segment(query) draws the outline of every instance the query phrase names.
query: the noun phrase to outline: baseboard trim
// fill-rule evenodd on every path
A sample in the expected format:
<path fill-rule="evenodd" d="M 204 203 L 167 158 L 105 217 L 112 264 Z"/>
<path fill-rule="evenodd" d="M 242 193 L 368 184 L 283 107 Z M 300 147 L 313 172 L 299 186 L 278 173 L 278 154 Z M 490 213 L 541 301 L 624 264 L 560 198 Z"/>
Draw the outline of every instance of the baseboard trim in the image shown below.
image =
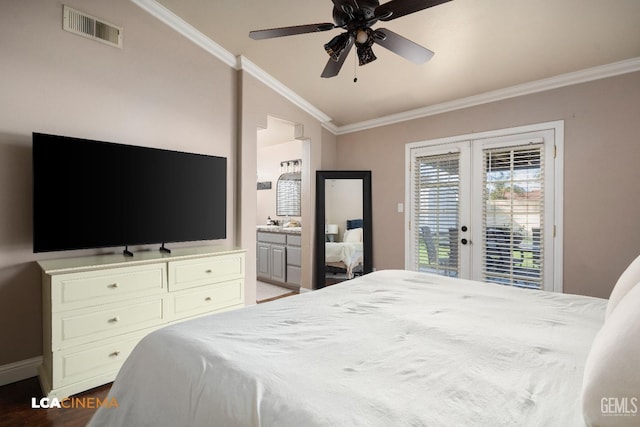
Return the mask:
<path fill-rule="evenodd" d="M 20 381 L 37 376 L 38 374 L 38 367 L 42 364 L 43 360 L 41 356 L 32 358 L 0 366 L 0 387 L 15 382 Z"/>

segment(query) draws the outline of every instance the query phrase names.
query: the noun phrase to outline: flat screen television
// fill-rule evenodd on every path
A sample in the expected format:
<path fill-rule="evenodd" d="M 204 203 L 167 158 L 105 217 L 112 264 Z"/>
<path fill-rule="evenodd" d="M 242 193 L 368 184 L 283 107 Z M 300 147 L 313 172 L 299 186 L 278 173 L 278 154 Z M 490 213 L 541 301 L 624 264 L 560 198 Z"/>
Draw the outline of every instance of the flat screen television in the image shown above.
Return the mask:
<path fill-rule="evenodd" d="M 153 244 L 161 244 L 164 249 L 164 243 L 226 239 L 226 191 L 227 158 L 37 133 L 33 133 L 33 251 L 40 252 Z"/>

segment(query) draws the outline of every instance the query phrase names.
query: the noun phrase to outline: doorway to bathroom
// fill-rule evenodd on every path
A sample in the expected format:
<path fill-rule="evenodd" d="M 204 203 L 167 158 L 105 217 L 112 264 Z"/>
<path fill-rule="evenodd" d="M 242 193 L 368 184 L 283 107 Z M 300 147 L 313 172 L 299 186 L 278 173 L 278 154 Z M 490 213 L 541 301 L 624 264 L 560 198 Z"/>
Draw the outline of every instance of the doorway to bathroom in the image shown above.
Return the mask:
<path fill-rule="evenodd" d="M 268 115 L 266 128 L 257 130 L 257 198 L 256 221 L 257 245 L 257 272 L 258 288 L 263 283 L 279 286 L 286 290 L 300 291 L 302 279 L 302 262 L 303 258 L 302 231 L 305 225 L 302 217 L 303 195 L 303 171 L 306 166 L 303 160 L 305 152 L 304 144 L 308 142 L 297 138 L 297 130 L 296 123 Z"/>

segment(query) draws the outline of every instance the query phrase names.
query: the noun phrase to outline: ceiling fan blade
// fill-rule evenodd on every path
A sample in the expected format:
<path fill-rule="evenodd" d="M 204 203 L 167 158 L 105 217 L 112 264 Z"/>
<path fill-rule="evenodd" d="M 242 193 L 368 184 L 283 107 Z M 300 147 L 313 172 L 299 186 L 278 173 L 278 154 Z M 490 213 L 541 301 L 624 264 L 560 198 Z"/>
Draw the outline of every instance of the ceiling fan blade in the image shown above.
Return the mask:
<path fill-rule="evenodd" d="M 344 63 L 354 43 L 355 39 L 352 37 L 350 37 L 349 41 L 340 55 L 338 61 L 332 60 L 334 59 L 329 59 L 320 77 L 327 78 L 334 77 L 338 74 Z"/>
<path fill-rule="evenodd" d="M 375 10 L 375 16 L 380 18 L 378 19 L 382 21 L 388 21 L 416 12 L 447 2 L 452 0 L 392 0 L 379 6 Z"/>
<path fill-rule="evenodd" d="M 374 41 L 381 46 L 406 59 L 417 64 L 421 64 L 426 62 L 432 58 L 434 54 L 432 51 L 387 29 L 382 28 L 374 31 Z"/>
<path fill-rule="evenodd" d="M 336 26 L 332 23 L 320 23 L 316 24 L 312 24 L 295 26 L 252 31 L 249 34 L 250 39 L 259 40 L 294 35 L 317 32 L 332 30 Z"/>

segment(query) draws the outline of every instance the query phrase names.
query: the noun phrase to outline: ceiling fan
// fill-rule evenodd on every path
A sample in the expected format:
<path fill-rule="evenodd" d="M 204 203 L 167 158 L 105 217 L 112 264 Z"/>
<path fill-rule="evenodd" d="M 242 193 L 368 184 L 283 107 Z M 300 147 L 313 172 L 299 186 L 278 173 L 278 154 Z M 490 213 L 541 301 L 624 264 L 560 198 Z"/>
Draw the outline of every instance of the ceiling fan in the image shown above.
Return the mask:
<path fill-rule="evenodd" d="M 433 52 L 385 28 L 375 29 L 370 28 L 378 21 L 388 21 L 447 2 L 452 0 L 392 0 L 380 5 L 378 0 L 332 0 L 334 5 L 333 10 L 333 23 L 321 23 L 251 31 L 249 35 L 252 39 L 257 40 L 324 31 L 341 28 L 347 31 L 334 37 L 324 47 L 330 58 L 321 75 L 325 78 L 336 77 L 355 42 L 360 66 L 365 65 L 377 59 L 371 47 L 375 43 L 417 64 L 421 64 L 432 58 Z"/>

